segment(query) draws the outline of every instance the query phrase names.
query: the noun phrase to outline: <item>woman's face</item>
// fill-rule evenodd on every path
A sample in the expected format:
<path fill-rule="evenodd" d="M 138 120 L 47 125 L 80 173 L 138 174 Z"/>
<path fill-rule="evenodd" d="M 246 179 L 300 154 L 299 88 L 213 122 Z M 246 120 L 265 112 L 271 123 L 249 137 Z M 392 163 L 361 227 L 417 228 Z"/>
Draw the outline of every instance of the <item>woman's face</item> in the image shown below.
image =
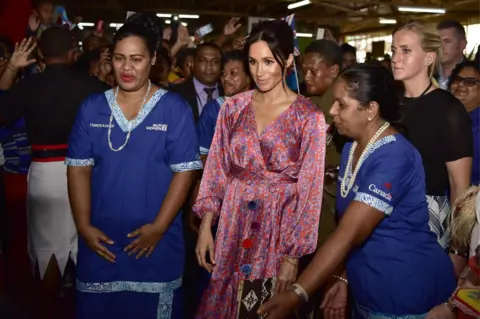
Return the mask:
<path fill-rule="evenodd" d="M 347 83 L 340 77 L 335 84 L 333 90 L 334 98 L 334 102 L 330 109 L 330 114 L 337 129 L 340 134 L 354 139 L 361 135 L 362 131 L 364 131 L 368 124 L 368 113 L 366 108 L 361 107 L 359 102 L 355 99 L 351 98 L 347 90 Z"/>
<path fill-rule="evenodd" d="M 245 91 L 249 89 L 250 85 L 250 78 L 245 72 L 243 61 L 233 60 L 225 63 L 221 77 L 221 82 L 226 96 L 232 96 Z"/>
<path fill-rule="evenodd" d="M 464 67 L 459 73 L 456 77 L 452 79 L 451 90 L 454 95 L 464 104 L 468 111 L 470 111 L 479 106 L 480 106 L 480 73 L 472 67 Z"/>
<path fill-rule="evenodd" d="M 262 92 L 266 92 L 270 91 L 279 85 L 284 81 L 284 77 L 282 73 L 282 69 L 275 59 L 268 45 L 265 41 L 259 41 L 251 44 L 249 51 L 249 67 L 250 73 L 258 88 Z"/>
<path fill-rule="evenodd" d="M 131 36 L 123 39 L 116 44 L 112 56 L 112 64 L 116 82 L 123 91 L 136 91 L 145 86 L 148 80 L 154 57 L 152 57 L 145 42 L 142 38 L 135 36 Z"/>
<path fill-rule="evenodd" d="M 402 81 L 408 80 L 415 77 L 423 72 L 428 73 L 428 66 L 435 62 L 435 54 L 431 52 L 425 52 L 421 46 L 420 38 L 418 34 L 409 30 L 400 30 L 393 35 L 392 46 L 392 69 L 395 80 Z"/>

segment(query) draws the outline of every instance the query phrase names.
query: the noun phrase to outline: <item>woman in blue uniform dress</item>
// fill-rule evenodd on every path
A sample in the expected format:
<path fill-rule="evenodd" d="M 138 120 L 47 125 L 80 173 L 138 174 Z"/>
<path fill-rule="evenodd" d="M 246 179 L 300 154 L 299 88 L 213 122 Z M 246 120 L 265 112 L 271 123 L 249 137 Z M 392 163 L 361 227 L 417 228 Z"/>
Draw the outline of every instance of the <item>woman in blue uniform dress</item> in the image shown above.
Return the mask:
<path fill-rule="evenodd" d="M 268 313 L 267 319 L 282 318 L 332 277 L 332 284 L 326 293 L 321 306 L 327 318 L 342 318 L 346 316 L 347 292 L 350 288 L 353 299 L 354 318 L 394 318 L 398 319 L 425 318 L 428 311 L 451 295 L 456 286 L 453 266 L 447 254 L 438 243 L 435 234 L 430 231 L 428 209 L 425 197 L 425 177 L 421 158 L 418 152 L 395 127 L 399 117 L 393 78 L 382 66 L 370 65 L 360 65 L 347 70 L 341 75 L 334 88 L 335 101 L 330 111 L 339 133 L 353 139 L 354 143 L 349 143 L 344 147 L 339 174 L 339 186 L 336 205 L 339 221 L 338 229 L 317 252 L 312 262 L 288 292 L 275 297 L 261 309 L 261 313 Z"/>
<path fill-rule="evenodd" d="M 79 112 L 70 138 L 67 160 L 69 193 L 77 228 L 80 233 L 77 274 L 77 319 L 106 319 L 131 318 L 154 319 L 181 318 L 181 305 L 179 291 L 184 263 L 184 247 L 180 212 L 196 171 L 202 168 L 194 122 L 190 107 L 179 96 L 152 85 L 148 79 L 150 68 L 154 63 L 157 38 L 150 30 L 139 24 L 127 23 L 115 34 L 112 64 L 118 87 L 99 95 L 92 96 L 85 101 Z"/>

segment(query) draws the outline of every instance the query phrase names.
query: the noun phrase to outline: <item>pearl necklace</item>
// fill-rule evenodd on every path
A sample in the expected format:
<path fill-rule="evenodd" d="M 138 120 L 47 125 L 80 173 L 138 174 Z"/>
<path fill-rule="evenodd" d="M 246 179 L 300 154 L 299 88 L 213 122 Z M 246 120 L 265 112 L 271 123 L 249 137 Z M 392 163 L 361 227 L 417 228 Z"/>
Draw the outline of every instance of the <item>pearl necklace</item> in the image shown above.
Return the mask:
<path fill-rule="evenodd" d="M 352 172 L 353 155 L 357 146 L 357 142 L 353 143 L 350 150 L 348 160 L 346 166 L 344 176 L 340 187 L 341 197 L 346 198 L 349 192 L 352 188 L 354 184 L 355 180 L 360 168 L 370 152 L 379 136 L 390 126 L 390 122 L 385 122 L 376 132 L 367 145 L 363 151 L 360 156 L 357 164 L 353 173 L 349 178 L 349 173 Z M 348 178 L 348 184 L 346 183 Z"/>
<path fill-rule="evenodd" d="M 147 90 L 143 99 L 142 105 L 140 110 L 136 117 L 131 121 L 129 121 L 127 135 L 124 143 L 119 148 L 115 149 L 112 144 L 111 139 L 111 135 L 113 119 L 114 115 L 113 114 L 113 110 L 114 106 L 111 106 L 111 113 L 108 130 L 108 144 L 110 149 L 115 152 L 118 152 L 124 149 L 124 148 L 127 144 L 130 138 L 131 134 L 131 133 L 137 122 L 137 119 L 139 115 L 144 107 L 146 103 L 146 100 L 150 92 L 151 88 L 151 82 L 149 79 L 148 83 L 148 87 Z M 115 97 L 114 101 L 115 105 L 119 107 L 118 104 L 117 100 L 119 89 L 118 85 L 115 93 Z"/>

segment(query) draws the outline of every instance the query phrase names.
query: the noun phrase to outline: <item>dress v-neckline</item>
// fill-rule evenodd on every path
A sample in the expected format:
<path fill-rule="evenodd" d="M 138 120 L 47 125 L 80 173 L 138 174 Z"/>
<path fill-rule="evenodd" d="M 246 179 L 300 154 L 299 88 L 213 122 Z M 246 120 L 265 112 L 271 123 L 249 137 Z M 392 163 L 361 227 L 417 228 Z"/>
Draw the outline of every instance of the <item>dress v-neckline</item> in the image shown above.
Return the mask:
<path fill-rule="evenodd" d="M 252 94 L 250 103 L 249 104 L 249 111 L 251 115 L 251 117 L 253 128 L 254 131 L 257 139 L 259 140 L 269 131 L 284 117 L 285 117 L 294 106 L 297 103 L 299 96 L 297 95 L 296 99 L 283 111 L 277 116 L 267 125 L 265 127 L 262 132 L 258 132 L 258 126 L 256 118 L 255 111 L 253 107 L 253 94 Z"/>
<path fill-rule="evenodd" d="M 113 89 L 105 92 L 105 96 L 110 109 L 115 120 L 123 132 L 133 131 L 137 127 L 140 125 L 155 107 L 159 101 L 167 91 L 163 89 L 158 89 L 151 97 L 141 109 L 136 117 L 131 120 L 127 119 L 115 99 L 115 94 Z"/>

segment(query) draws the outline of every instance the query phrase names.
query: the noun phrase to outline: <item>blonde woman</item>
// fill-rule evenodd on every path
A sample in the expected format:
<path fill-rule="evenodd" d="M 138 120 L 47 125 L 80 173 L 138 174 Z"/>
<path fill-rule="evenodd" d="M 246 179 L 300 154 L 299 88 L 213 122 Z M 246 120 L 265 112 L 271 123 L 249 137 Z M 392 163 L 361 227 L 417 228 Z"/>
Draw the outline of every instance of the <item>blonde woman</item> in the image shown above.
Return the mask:
<path fill-rule="evenodd" d="M 439 36 L 434 29 L 430 30 L 422 20 L 413 20 L 395 30 L 393 34 L 392 49 L 392 67 L 394 78 L 403 82 L 405 90 L 401 103 L 402 121 L 408 131 L 409 139 L 421 154 L 426 177 L 426 193 L 430 216 L 430 228 L 437 234 L 439 243 L 446 249 L 449 245 L 449 237 L 445 226 L 450 210 L 450 204 L 468 189 L 470 184 L 473 150 L 473 141 L 471 125 L 468 114 L 461 102 L 448 92 L 440 89 L 432 83 L 432 76 L 438 66 L 441 56 L 441 44 Z M 450 249 L 451 255 L 458 275 L 466 261 L 464 253 L 455 249 Z"/>

